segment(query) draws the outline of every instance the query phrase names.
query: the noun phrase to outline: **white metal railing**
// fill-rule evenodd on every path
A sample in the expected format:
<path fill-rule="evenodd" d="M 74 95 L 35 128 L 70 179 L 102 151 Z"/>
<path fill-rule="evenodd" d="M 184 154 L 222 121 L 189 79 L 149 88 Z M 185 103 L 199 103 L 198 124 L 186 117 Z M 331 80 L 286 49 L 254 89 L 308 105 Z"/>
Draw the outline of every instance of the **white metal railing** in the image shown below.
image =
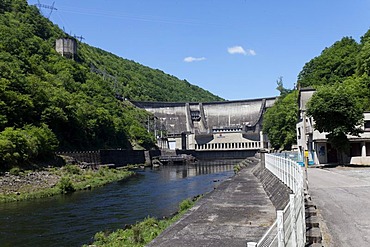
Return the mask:
<path fill-rule="evenodd" d="M 265 247 L 276 246 L 280 247 L 287 246 L 296 247 L 301 247 L 305 246 L 306 235 L 304 195 L 304 176 L 302 168 L 293 160 L 271 154 L 265 154 L 265 167 L 269 170 L 294 192 L 290 196 L 289 204 L 282 210 L 277 210 L 277 218 L 276 220 L 265 234 L 259 241 L 258 243 L 252 242 L 247 243 L 247 247 Z"/>

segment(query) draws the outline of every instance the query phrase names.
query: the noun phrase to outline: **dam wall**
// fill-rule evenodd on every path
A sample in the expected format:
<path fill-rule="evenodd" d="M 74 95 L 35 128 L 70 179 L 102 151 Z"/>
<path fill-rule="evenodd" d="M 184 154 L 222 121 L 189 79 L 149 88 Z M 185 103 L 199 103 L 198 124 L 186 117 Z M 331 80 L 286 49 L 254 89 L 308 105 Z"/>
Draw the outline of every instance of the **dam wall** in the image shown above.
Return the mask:
<path fill-rule="evenodd" d="M 168 149 L 175 149 L 205 151 L 215 150 L 222 151 L 233 149 L 252 150 L 256 150 L 268 147 L 267 138 L 262 133 L 262 127 L 263 115 L 267 108 L 271 107 L 276 100 L 276 96 L 271 98 L 266 98 L 234 101 L 212 102 L 201 103 L 193 102 L 188 103 L 160 102 L 147 102 L 131 101 L 136 106 L 146 110 L 154 115 L 153 119 L 154 133 L 161 133 L 161 138 L 163 138 L 162 133 L 165 133 L 168 143 Z M 160 148 L 163 148 L 163 142 L 161 142 Z"/>
<path fill-rule="evenodd" d="M 184 132 L 196 132 L 196 125 L 204 125 L 202 130 L 198 131 L 201 133 L 206 131 L 211 132 L 213 128 L 219 128 L 233 126 L 245 126 L 251 128 L 259 124 L 265 110 L 273 105 L 276 100 L 276 96 L 271 98 L 266 98 L 245 100 L 233 101 L 213 102 L 199 103 L 193 102 L 189 103 L 165 102 L 148 102 L 130 101 L 135 105 L 152 113 L 158 118 L 159 124 L 164 126 L 169 134 L 180 134 Z M 199 122 L 201 124 L 193 124 Z"/>

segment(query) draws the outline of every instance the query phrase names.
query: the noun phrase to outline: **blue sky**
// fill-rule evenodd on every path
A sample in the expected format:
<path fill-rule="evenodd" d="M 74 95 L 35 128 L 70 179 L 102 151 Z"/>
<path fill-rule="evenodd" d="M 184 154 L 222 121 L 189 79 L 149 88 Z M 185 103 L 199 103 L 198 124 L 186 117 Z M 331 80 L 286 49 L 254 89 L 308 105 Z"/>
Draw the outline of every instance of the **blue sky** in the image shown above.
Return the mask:
<path fill-rule="evenodd" d="M 298 74 L 306 62 L 320 54 L 322 50 L 345 36 L 350 36 L 357 40 L 370 28 L 370 0 L 315 0 L 305 1 L 283 0 L 279 1 L 267 0 L 263 1 L 249 0 L 100 0 L 39 0 L 41 4 L 51 5 L 55 1 L 56 12 L 51 13 L 50 19 L 70 34 L 85 37 L 84 42 L 111 52 L 119 56 L 165 72 L 188 81 L 228 100 L 235 100 L 268 97 L 277 95 L 276 80 L 282 75 L 285 88 L 293 88 Z M 49 15 L 50 10 L 42 9 L 45 16 Z M 38 0 L 28 0 L 29 4 L 36 4 Z"/>

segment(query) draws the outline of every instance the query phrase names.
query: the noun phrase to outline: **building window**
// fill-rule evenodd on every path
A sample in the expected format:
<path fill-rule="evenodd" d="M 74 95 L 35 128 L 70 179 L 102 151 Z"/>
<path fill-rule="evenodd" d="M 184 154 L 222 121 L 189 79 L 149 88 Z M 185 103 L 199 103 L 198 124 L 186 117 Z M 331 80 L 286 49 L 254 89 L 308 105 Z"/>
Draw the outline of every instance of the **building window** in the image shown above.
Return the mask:
<path fill-rule="evenodd" d="M 366 156 L 370 156 L 370 142 L 367 142 L 366 145 Z"/>
<path fill-rule="evenodd" d="M 369 122 L 368 120 L 364 122 L 364 130 L 366 131 L 370 131 L 370 120 Z"/>
<path fill-rule="evenodd" d="M 361 143 L 351 143 L 350 152 L 350 156 L 352 157 L 361 156 Z"/>

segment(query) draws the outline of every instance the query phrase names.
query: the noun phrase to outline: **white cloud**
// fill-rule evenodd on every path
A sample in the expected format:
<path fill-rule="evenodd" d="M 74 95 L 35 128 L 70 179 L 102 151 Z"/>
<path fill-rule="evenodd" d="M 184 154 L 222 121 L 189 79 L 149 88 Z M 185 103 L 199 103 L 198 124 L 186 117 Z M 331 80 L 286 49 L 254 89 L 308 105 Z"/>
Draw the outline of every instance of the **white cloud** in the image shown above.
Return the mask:
<path fill-rule="evenodd" d="M 201 61 L 206 60 L 206 58 L 204 57 L 198 57 L 200 58 L 192 57 L 186 57 L 185 59 L 184 57 L 184 62 L 189 62 L 187 63 Z"/>
<path fill-rule="evenodd" d="M 234 47 L 230 47 L 226 50 L 228 50 L 228 53 L 233 54 L 237 54 L 248 55 L 255 56 L 256 54 L 256 52 L 254 50 L 250 49 L 245 50 L 242 46 L 232 46 Z"/>
<path fill-rule="evenodd" d="M 256 50 L 248 49 L 247 52 L 249 55 L 253 56 L 257 55 L 255 51 Z"/>
<path fill-rule="evenodd" d="M 229 53 L 232 54 L 241 54 L 245 55 L 247 54 L 243 47 L 239 46 L 232 46 L 234 47 L 229 47 L 228 50 Z"/>

